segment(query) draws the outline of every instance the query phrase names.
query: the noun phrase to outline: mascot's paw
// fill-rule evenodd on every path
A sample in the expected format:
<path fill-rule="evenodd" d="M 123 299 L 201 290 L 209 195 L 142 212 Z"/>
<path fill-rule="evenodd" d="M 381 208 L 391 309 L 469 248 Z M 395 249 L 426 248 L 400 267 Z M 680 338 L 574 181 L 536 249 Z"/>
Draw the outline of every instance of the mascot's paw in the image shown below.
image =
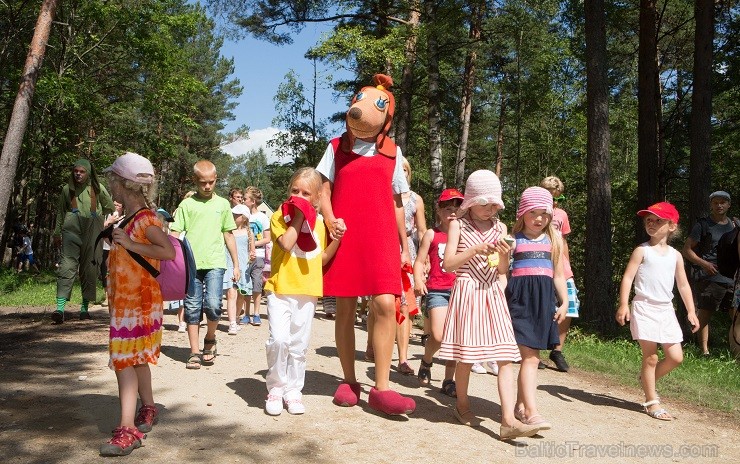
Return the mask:
<path fill-rule="evenodd" d="M 361 391 L 361 385 L 358 383 L 352 383 L 342 382 L 337 389 L 334 395 L 333 401 L 335 405 L 346 407 L 354 406 L 358 404 Z"/>
<path fill-rule="evenodd" d="M 370 390 L 368 403 L 371 408 L 389 415 L 397 415 L 413 413 L 416 405 L 413 399 L 405 397 L 394 391 L 390 390 L 382 391 L 373 388 Z"/>

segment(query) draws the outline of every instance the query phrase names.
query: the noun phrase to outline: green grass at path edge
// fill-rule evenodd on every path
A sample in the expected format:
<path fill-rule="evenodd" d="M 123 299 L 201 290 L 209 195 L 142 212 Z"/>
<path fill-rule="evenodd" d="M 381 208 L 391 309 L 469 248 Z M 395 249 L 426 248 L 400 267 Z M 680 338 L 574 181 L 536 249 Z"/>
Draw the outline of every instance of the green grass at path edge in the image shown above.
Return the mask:
<path fill-rule="evenodd" d="M 39 274 L 35 274 L 25 271 L 20 274 L 11 269 L 4 268 L 0 270 L 0 306 L 43 306 L 56 307 L 56 274 L 45 270 Z M 71 301 L 67 304 L 81 304 L 82 298 L 80 284 L 77 279 L 73 288 Z M 97 299 L 101 301 L 105 293 L 98 281 Z"/>
<path fill-rule="evenodd" d="M 740 363 L 734 361 L 727 348 L 713 350 L 712 357 L 704 357 L 693 343 L 685 346 L 683 364 L 658 382 L 658 389 L 670 408 L 670 398 L 676 398 L 688 403 L 730 413 L 739 421 L 740 415 L 738 400 L 740 396 Z M 641 363 L 640 345 L 630 339 L 620 338 L 605 340 L 574 325 L 570 331 L 563 351 L 571 366 L 587 371 L 601 374 L 623 385 L 639 389 L 637 378 Z M 56 294 L 56 275 L 46 271 L 37 276 L 27 272 L 19 274 L 8 268 L 0 270 L 0 306 L 43 306 L 54 307 Z M 712 321 L 710 342 L 715 346 L 726 346 L 726 335 L 729 328 L 729 318 L 725 313 L 724 318 L 716 317 Z M 79 282 L 75 282 L 71 304 L 80 304 L 81 298 Z M 634 398 L 624 398 L 638 402 L 643 402 L 639 391 Z M 102 297 L 103 291 L 100 287 L 97 294 Z"/>
<path fill-rule="evenodd" d="M 689 343 L 684 346 L 684 362 L 667 376 L 658 381 L 657 389 L 666 402 L 666 407 L 670 410 L 670 399 L 674 398 L 690 404 L 730 413 L 736 420 L 740 420 L 740 412 L 738 400 L 740 396 L 740 363 L 736 362 L 727 348 L 712 350 L 712 356 L 704 357 L 696 345 Z M 579 369 L 600 374 L 623 385 L 642 390 L 637 381 L 642 360 L 640 347 L 635 340 L 621 338 L 605 340 L 593 334 L 587 333 L 578 327 L 572 327 L 567 338 L 563 351 L 570 365 Z M 625 398 L 639 403 L 644 401 L 641 391 L 637 391 L 634 398 Z M 717 331 L 727 335 L 727 327 L 716 327 Z"/>

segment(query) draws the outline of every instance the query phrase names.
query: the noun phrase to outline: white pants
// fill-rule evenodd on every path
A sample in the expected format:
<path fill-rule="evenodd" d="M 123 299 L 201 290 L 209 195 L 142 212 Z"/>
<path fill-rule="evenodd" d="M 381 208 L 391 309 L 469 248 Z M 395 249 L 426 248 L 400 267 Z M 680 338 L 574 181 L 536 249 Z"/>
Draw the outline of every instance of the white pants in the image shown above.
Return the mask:
<path fill-rule="evenodd" d="M 281 295 L 269 293 L 267 299 L 269 338 L 266 344 L 266 352 L 268 368 L 266 379 L 266 386 L 270 394 L 283 397 L 287 399 L 300 398 L 302 389 L 304 385 L 306 365 L 306 355 L 310 339 L 311 327 L 317 301 L 317 297 L 300 295 Z"/>

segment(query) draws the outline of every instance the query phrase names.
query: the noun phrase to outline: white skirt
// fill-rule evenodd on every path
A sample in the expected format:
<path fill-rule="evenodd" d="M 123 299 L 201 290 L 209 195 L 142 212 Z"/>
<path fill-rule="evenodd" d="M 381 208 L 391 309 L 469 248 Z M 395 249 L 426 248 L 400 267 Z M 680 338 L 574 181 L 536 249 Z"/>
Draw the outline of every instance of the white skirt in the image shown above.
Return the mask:
<path fill-rule="evenodd" d="M 683 340 L 683 334 L 677 319 L 675 310 L 672 303 L 653 303 L 643 300 L 633 300 L 632 305 L 632 311 L 630 325 L 630 331 L 634 340 L 642 340 L 660 343 L 681 343 Z"/>

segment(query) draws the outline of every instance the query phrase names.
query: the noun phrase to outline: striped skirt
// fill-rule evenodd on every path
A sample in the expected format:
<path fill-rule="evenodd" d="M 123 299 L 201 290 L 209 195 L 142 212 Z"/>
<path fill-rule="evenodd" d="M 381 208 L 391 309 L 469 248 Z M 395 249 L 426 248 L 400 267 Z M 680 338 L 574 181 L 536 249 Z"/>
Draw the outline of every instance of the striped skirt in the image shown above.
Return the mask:
<path fill-rule="evenodd" d="M 521 357 L 515 338 L 505 296 L 497 280 L 491 284 L 483 283 L 461 274 L 456 280 L 450 296 L 450 302 L 441 346 L 438 356 L 442 359 L 448 359 L 466 363 L 484 362 L 489 360 L 504 361 L 519 361 Z"/>

